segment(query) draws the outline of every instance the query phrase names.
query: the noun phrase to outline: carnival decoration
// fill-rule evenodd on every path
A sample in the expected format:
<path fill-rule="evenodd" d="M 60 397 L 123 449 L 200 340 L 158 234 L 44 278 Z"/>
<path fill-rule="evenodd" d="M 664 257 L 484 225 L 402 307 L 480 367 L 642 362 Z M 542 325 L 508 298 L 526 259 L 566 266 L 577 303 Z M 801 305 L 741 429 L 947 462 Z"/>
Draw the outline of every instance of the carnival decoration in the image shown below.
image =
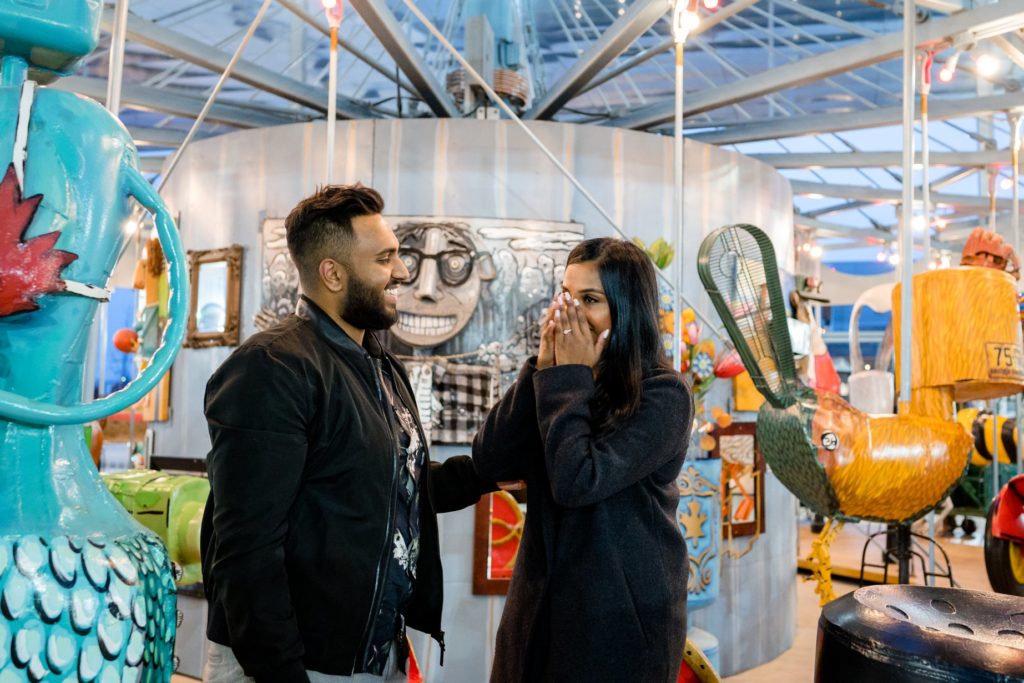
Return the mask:
<path fill-rule="evenodd" d="M 97 45 L 102 8 L 100 2 L 68 0 L 55 9 L 52 3 L 5 3 L 0 11 L 0 138 L 0 168 L 7 170 L 0 188 L 0 414 L 4 446 L 0 464 L 0 680 L 36 681 L 51 676 L 64 680 L 169 681 L 174 667 L 175 587 L 166 551 L 157 537 L 133 520 L 106 490 L 92 462 L 81 426 L 133 404 L 154 386 L 170 366 L 183 338 L 186 306 L 185 267 L 180 239 L 164 204 L 139 171 L 136 151 L 129 132 L 98 103 L 73 93 L 40 86 L 70 72 Z M 82 403 L 82 378 L 90 329 L 98 303 L 110 297 L 104 288 L 120 252 L 134 200 L 155 215 L 155 225 L 171 268 L 170 324 L 147 370 L 124 390 L 90 403 Z"/>

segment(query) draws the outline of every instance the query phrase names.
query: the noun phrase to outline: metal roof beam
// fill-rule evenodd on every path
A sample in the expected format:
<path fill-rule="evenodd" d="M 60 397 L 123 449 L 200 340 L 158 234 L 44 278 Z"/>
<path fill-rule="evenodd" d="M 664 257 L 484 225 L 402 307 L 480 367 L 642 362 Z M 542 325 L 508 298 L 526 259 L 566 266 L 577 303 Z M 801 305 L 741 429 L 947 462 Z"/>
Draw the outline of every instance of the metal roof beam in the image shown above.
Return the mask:
<path fill-rule="evenodd" d="M 894 106 L 861 111 L 830 114 L 815 114 L 733 125 L 721 130 L 694 134 L 692 138 L 706 143 L 722 145 L 798 136 L 831 133 L 849 130 L 898 125 L 902 122 L 902 106 Z M 1007 94 L 957 99 L 947 99 L 929 98 L 929 117 L 931 121 L 977 116 L 999 111 L 1008 111 L 1024 109 L 1024 90 Z"/>
<path fill-rule="evenodd" d="M 863 207 L 872 205 L 872 202 L 858 201 L 850 201 L 804 212 L 803 215 L 809 218 L 814 218 L 825 215 L 858 209 Z"/>
<path fill-rule="evenodd" d="M 438 117 L 458 117 L 460 114 L 450 98 L 404 33 L 400 24 L 384 0 L 350 0 L 352 6 L 388 52 L 425 102 Z"/>
<path fill-rule="evenodd" d="M 222 73 L 233 56 L 200 41 L 134 15 L 129 15 L 127 35 L 129 39 L 171 56 L 191 63 L 217 73 Z M 231 72 L 231 78 L 320 112 L 327 112 L 327 91 L 301 82 L 257 65 L 241 58 Z M 346 97 L 337 96 L 337 113 L 346 118 L 374 118 L 373 110 Z M 103 26 L 105 30 L 111 30 L 113 15 L 111 8 L 105 8 L 103 14 Z"/>
<path fill-rule="evenodd" d="M 671 0 L 639 0 L 628 7 L 586 50 L 530 110 L 523 118 L 530 119 L 547 119 L 554 115 L 567 103 L 579 94 L 584 86 L 652 26 L 671 8 Z"/>
<path fill-rule="evenodd" d="M 776 168 L 801 168 L 818 169 L 822 168 L 899 167 L 902 163 L 902 151 L 885 151 L 884 152 L 816 153 L 783 153 L 751 154 L 750 156 Z M 951 167 L 1005 165 L 1010 163 L 1010 150 L 985 150 L 966 152 L 930 152 L 929 157 L 929 165 L 933 167 Z M 922 163 L 922 153 L 917 151 L 915 163 Z"/>
<path fill-rule="evenodd" d="M 674 41 L 671 37 L 629 59 L 619 66 L 599 76 L 582 88 L 578 94 L 582 94 L 591 90 L 646 62 L 673 47 Z M 722 7 L 713 14 L 706 15 L 697 26 L 689 35 L 694 36 L 698 35 L 755 4 L 759 0 L 738 0 Z"/>
<path fill-rule="evenodd" d="M 338 45 L 353 55 L 368 66 L 411 94 L 417 94 L 411 85 L 397 78 L 394 73 L 364 51 L 339 36 Z M 277 0 L 281 6 L 325 36 L 330 38 L 330 31 L 324 21 L 319 21 L 309 13 L 305 11 L 299 3 L 294 0 Z"/>
<path fill-rule="evenodd" d="M 177 147 L 185 140 L 186 132 L 172 129 L 148 127 L 139 127 L 131 126 L 127 128 L 137 146 L 173 147 Z M 198 134 L 196 138 L 202 138 Z"/>
<path fill-rule="evenodd" d="M 685 104 L 686 115 L 698 114 L 782 90 L 795 87 L 899 57 L 902 49 L 903 33 L 895 32 L 843 48 L 809 57 L 794 63 L 771 69 L 719 87 L 688 95 Z M 928 22 L 917 27 L 917 47 L 935 46 L 958 34 L 969 33 L 982 37 L 991 37 L 1024 26 L 1024 0 L 1002 0 L 997 3 L 983 6 L 948 17 Z M 666 101 L 640 108 L 622 117 L 609 120 L 609 125 L 638 129 L 644 129 L 671 121 L 674 115 L 674 102 Z"/>
<path fill-rule="evenodd" d="M 156 88 L 125 83 L 122 87 L 122 106 L 164 113 L 187 118 L 196 118 L 205 104 L 203 99 L 181 93 L 169 88 Z M 288 116 L 277 116 L 238 105 L 220 103 L 212 105 L 207 121 L 222 123 L 241 128 L 267 127 L 309 119 L 308 117 Z M 106 96 L 106 79 L 92 78 L 77 76 L 68 76 L 58 80 L 49 87 L 78 93 L 104 103 Z"/>
<path fill-rule="evenodd" d="M 821 197 L 836 197 L 880 203 L 899 203 L 902 199 L 902 190 L 853 185 L 813 182 L 797 180 L 789 180 L 794 195 L 815 195 Z M 930 199 L 933 206 L 940 204 L 986 209 L 989 205 L 988 198 L 979 196 L 944 194 L 932 194 Z M 1011 201 L 1007 199 L 996 199 L 997 208 L 1010 209 Z"/>
<path fill-rule="evenodd" d="M 794 226 L 814 230 L 817 234 L 825 236 L 848 237 L 857 237 L 865 239 L 873 239 L 891 241 L 897 236 L 893 233 L 871 228 L 860 228 L 823 221 L 813 217 L 797 213 L 794 216 Z"/>

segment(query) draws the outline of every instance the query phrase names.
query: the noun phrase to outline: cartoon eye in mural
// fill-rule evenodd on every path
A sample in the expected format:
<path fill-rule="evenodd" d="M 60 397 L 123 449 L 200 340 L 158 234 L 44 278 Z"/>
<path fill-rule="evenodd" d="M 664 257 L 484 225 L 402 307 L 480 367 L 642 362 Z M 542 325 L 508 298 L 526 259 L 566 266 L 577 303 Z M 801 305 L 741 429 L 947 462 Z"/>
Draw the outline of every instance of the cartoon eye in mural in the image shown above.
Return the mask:
<path fill-rule="evenodd" d="M 490 253 L 480 250 L 468 224 L 446 222 L 410 222 L 398 225 L 395 231 L 400 243 L 399 255 L 410 274 L 408 279 L 399 286 L 398 297 L 399 320 L 390 332 L 401 341 L 413 347 L 428 348 L 441 345 L 460 333 L 472 317 L 480 297 L 481 283 L 493 280 L 497 273 Z"/>

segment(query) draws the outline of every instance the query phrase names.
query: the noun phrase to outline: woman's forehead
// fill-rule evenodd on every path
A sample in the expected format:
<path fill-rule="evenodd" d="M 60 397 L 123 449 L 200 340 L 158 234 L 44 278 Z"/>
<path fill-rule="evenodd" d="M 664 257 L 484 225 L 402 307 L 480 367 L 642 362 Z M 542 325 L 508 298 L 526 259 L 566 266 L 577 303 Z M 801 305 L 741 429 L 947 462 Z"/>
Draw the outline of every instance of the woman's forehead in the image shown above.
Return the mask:
<path fill-rule="evenodd" d="M 567 266 L 563 278 L 563 289 L 571 291 L 579 291 L 590 290 L 604 293 L 603 287 L 601 282 L 599 269 L 595 263 L 591 262 L 584 262 L 580 263 L 574 263 Z"/>

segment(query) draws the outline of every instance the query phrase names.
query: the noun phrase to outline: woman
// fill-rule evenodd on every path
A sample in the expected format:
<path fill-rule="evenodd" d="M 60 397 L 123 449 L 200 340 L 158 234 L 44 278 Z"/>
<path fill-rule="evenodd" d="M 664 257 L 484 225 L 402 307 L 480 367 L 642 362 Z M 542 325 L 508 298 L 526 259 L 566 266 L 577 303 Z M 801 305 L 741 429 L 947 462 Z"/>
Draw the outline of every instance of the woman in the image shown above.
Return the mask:
<path fill-rule="evenodd" d="M 495 481 L 526 479 L 528 511 L 525 528 L 497 639 L 491 683 L 590 681 L 644 683 L 675 682 L 685 643 L 687 562 L 685 545 L 676 521 L 678 498 L 675 479 L 683 463 L 692 415 L 692 397 L 680 376 L 665 362 L 657 320 L 657 288 L 654 270 L 646 253 L 632 243 L 613 239 L 591 239 L 580 243 L 569 255 L 561 294 L 556 296 L 543 324 L 539 354 L 524 365 L 516 383 L 494 408 L 474 440 L 473 455 L 480 476 Z"/>

